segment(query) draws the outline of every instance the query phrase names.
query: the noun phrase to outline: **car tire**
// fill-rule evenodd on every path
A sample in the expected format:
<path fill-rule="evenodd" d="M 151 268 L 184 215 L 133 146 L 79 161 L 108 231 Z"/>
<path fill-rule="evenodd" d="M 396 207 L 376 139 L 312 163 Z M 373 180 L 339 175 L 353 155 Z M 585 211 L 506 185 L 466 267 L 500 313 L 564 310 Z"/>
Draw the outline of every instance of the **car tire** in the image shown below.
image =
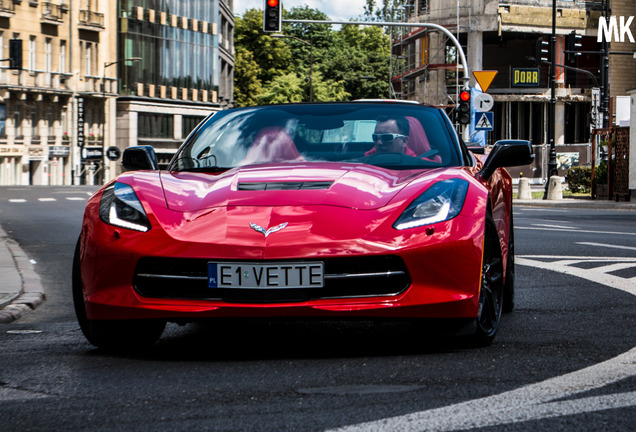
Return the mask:
<path fill-rule="evenodd" d="M 78 240 L 75 250 L 72 274 L 72 292 L 75 311 L 81 330 L 88 341 L 96 347 L 112 350 L 136 350 L 146 348 L 153 344 L 159 339 L 165 328 L 167 321 L 150 319 L 144 320 L 93 320 L 87 318 L 81 277 L 80 256 L 80 241 Z"/>
<path fill-rule="evenodd" d="M 515 304 L 515 258 L 514 235 L 514 227 L 512 209 L 511 209 L 509 229 L 508 248 L 506 264 L 507 263 L 505 276 L 503 302 L 503 313 L 509 313 L 513 311 Z"/>
<path fill-rule="evenodd" d="M 480 286 L 478 315 L 475 321 L 476 327 L 474 334 L 470 338 L 471 343 L 476 346 L 485 346 L 490 344 L 494 340 L 499 328 L 503 307 L 503 296 L 504 292 L 502 255 L 498 237 L 496 227 L 491 216 L 489 214 L 486 219 L 484 239 L 484 245 Z"/>

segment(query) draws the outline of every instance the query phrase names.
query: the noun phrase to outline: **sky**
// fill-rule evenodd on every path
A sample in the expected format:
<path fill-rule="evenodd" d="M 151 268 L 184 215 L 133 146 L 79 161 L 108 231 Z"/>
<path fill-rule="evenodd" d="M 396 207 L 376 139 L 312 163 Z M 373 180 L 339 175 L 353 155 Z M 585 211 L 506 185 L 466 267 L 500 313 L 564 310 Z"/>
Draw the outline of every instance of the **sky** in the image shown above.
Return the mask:
<path fill-rule="evenodd" d="M 307 5 L 311 8 L 317 9 L 336 21 L 342 20 L 347 21 L 351 18 L 357 18 L 363 14 L 363 8 L 366 0 L 282 0 L 285 9 L 290 9 L 294 7 Z M 263 9 L 264 4 L 264 0 L 234 0 L 234 15 L 242 15 L 244 11 L 252 8 Z"/>

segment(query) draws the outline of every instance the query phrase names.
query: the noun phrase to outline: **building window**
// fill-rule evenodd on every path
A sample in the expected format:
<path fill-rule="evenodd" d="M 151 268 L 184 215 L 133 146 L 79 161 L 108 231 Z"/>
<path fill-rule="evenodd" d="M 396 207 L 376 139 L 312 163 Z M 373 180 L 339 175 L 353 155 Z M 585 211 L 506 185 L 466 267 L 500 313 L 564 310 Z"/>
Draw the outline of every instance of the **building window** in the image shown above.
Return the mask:
<path fill-rule="evenodd" d="M 40 137 L 38 125 L 38 120 L 37 111 L 34 107 L 31 112 L 31 118 L 32 138 L 35 139 L 39 139 Z"/>
<path fill-rule="evenodd" d="M 28 62 L 28 68 L 31 72 L 36 70 L 36 41 L 35 36 L 31 36 L 29 40 Z"/>
<path fill-rule="evenodd" d="M 139 113 L 138 118 L 138 138 L 151 138 L 174 139 L 174 115 L 169 114 L 143 113 Z"/>
<path fill-rule="evenodd" d="M 50 110 L 47 113 L 47 127 L 48 137 L 54 137 L 55 133 L 54 132 L 54 123 L 53 114 Z"/>
<path fill-rule="evenodd" d="M 199 116 L 185 116 L 185 114 L 182 118 L 182 137 L 187 137 L 190 133 L 205 117 Z"/>
<path fill-rule="evenodd" d="M 19 108 L 15 108 L 13 115 L 14 125 L 14 135 L 16 139 L 22 139 L 23 137 L 22 133 L 21 120 L 21 116 Z"/>
<path fill-rule="evenodd" d="M 6 105 L 4 104 L 0 104 L 0 137 L 2 138 L 6 138 Z"/>
<path fill-rule="evenodd" d="M 84 76 L 88 76 L 92 75 L 92 44 L 90 43 L 85 43 L 84 60 L 84 65 L 85 71 Z"/>
<path fill-rule="evenodd" d="M 60 41 L 59 60 L 59 72 L 61 73 L 65 73 L 66 71 L 65 65 L 66 63 L 66 41 Z"/>
<path fill-rule="evenodd" d="M 46 38 L 45 43 L 45 72 L 49 73 L 52 72 L 52 39 L 50 38 Z"/>

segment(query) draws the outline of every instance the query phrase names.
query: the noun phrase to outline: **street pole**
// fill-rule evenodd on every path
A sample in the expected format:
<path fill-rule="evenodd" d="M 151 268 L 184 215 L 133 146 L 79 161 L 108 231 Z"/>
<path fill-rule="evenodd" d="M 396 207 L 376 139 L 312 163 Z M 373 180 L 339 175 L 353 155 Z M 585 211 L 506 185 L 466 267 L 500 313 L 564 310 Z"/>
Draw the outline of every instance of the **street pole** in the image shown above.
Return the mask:
<path fill-rule="evenodd" d="M 310 34 L 310 41 L 308 42 L 305 40 L 292 35 L 276 34 L 272 34 L 271 37 L 276 38 L 284 38 L 293 39 L 298 41 L 306 45 L 309 45 L 310 49 L 310 63 L 309 86 L 310 84 L 309 91 L 309 102 L 313 102 L 313 35 Z"/>
<path fill-rule="evenodd" d="M 610 101 L 609 78 L 609 44 L 605 36 L 602 40 L 602 54 L 601 77 L 602 79 L 601 100 L 603 120 L 603 128 L 608 128 L 611 126 L 609 110 Z M 609 18 L 609 0 L 605 0 L 603 15 L 606 20 Z"/>
<path fill-rule="evenodd" d="M 556 123 L 556 0 L 552 0 L 552 18 L 551 53 L 550 81 L 551 91 L 551 96 L 549 108 L 548 138 L 550 143 L 549 158 L 547 165 L 547 173 L 543 200 L 547 199 L 550 181 L 550 177 L 558 174 L 557 168 L 555 147 Z"/>

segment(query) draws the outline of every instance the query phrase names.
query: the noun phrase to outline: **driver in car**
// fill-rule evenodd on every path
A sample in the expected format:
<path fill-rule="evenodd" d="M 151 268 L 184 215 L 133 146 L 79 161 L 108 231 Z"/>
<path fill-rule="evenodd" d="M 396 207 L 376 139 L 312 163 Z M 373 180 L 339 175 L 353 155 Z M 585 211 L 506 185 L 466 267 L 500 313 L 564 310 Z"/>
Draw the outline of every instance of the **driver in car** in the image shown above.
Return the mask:
<path fill-rule="evenodd" d="M 407 146 L 409 131 L 409 123 L 404 117 L 394 117 L 383 116 L 378 118 L 372 138 L 375 146 L 364 155 L 367 156 L 377 153 L 384 153 L 388 152 L 403 153 L 412 156 L 418 156 Z"/>

